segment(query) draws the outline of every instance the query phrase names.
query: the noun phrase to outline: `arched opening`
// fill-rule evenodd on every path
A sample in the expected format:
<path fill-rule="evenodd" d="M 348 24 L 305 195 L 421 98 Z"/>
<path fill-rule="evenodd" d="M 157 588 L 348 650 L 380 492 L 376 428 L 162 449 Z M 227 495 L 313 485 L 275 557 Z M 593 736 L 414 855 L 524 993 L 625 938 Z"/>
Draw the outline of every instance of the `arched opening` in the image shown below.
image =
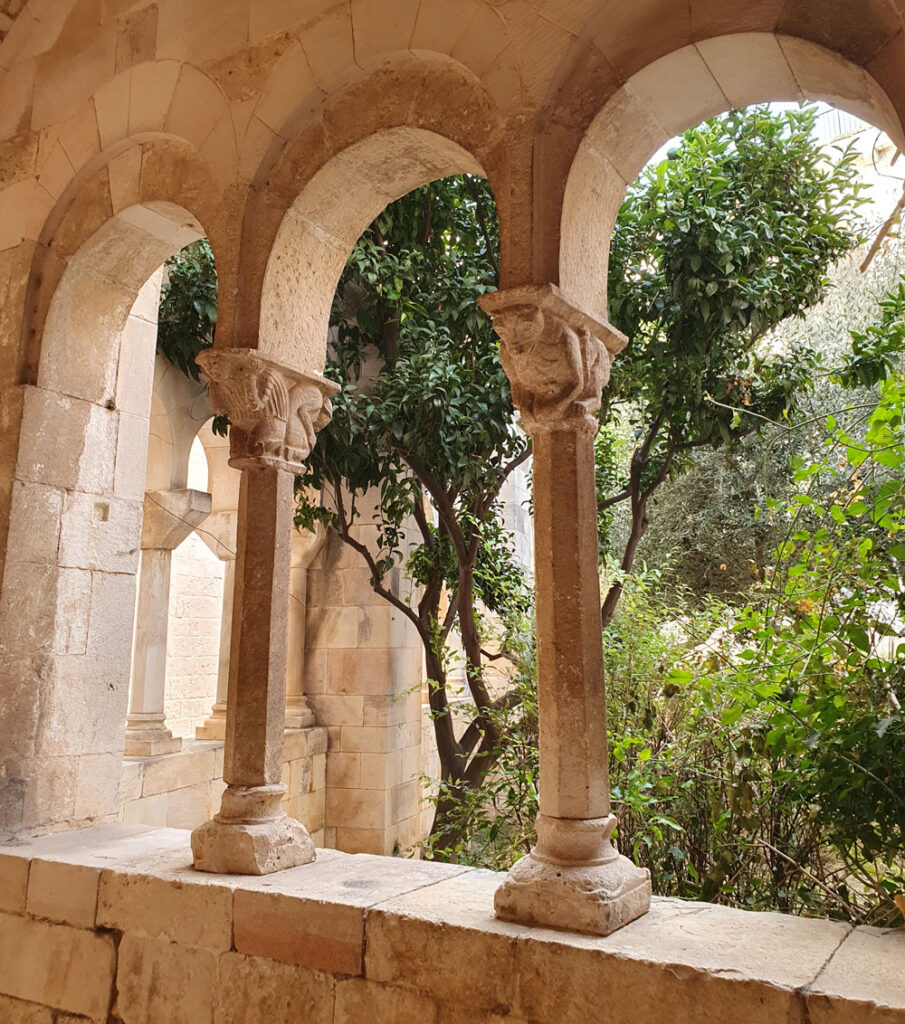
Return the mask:
<path fill-rule="evenodd" d="M 128 691 L 135 587 L 141 540 L 161 264 L 204 232 L 186 209 L 163 201 L 129 207 L 106 222 L 71 257 L 51 300 L 44 328 L 35 383 L 26 388 L 0 611 L 8 689 L 10 743 L 4 749 L 7 765 L 4 784 L 12 830 L 101 819 L 116 812 Z"/>
<path fill-rule="evenodd" d="M 902 143 L 902 125 L 889 99 L 869 73 L 835 53 L 806 40 L 767 33 L 742 33 L 712 38 L 670 53 L 633 75 L 608 101 L 586 131 L 569 171 L 562 204 L 559 264 L 560 286 L 569 300 L 593 315 L 607 320 L 607 274 L 610 234 L 626 188 L 652 156 L 668 140 L 693 125 L 732 108 L 770 101 L 820 100 L 851 113 L 887 132 L 896 144 Z"/>

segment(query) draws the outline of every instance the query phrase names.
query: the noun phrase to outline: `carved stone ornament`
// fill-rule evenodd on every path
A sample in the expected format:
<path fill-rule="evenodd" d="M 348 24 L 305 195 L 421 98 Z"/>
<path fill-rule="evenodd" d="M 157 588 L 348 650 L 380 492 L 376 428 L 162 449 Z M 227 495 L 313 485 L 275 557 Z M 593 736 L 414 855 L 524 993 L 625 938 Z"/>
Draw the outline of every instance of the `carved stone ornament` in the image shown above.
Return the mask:
<path fill-rule="evenodd" d="M 318 374 L 304 374 L 264 358 L 251 349 L 212 350 L 203 351 L 196 360 L 210 383 L 211 402 L 215 410 L 226 414 L 230 420 L 230 465 L 236 468 L 271 466 L 295 473 L 301 472 L 305 460 L 314 446 L 317 432 L 330 421 L 332 410 L 330 398 L 340 387 Z"/>
<path fill-rule="evenodd" d="M 580 420 L 596 426 L 595 414 L 599 408 L 602 388 L 608 380 L 612 357 L 624 348 L 628 339 L 609 324 L 599 321 L 568 303 L 554 285 L 523 286 L 484 295 L 478 302 L 493 319 L 494 326 L 501 339 L 501 361 L 511 383 L 514 402 L 529 433 L 569 426 Z"/>

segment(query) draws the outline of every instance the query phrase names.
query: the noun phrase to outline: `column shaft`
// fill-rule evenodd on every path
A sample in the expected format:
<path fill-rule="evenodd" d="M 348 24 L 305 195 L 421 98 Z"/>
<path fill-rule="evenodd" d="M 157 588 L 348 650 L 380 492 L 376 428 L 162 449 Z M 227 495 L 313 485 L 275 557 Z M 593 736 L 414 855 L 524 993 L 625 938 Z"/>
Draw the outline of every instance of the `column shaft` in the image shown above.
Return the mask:
<path fill-rule="evenodd" d="M 650 903 L 650 875 L 619 854 L 610 840 L 617 821 L 610 812 L 598 562 L 594 446 L 601 389 L 608 377 L 611 358 L 627 341 L 618 332 L 570 305 L 553 285 L 532 285 L 487 295 L 481 300 L 502 339 L 501 360 L 511 382 L 514 401 L 533 442 L 540 767 L 537 843 L 528 856 L 516 863 L 495 896 L 496 915 L 508 920 L 605 935 L 645 913 Z"/>
<path fill-rule="evenodd" d="M 247 787 L 278 784 L 280 780 L 285 696 L 288 594 L 293 503 L 293 475 L 267 466 L 243 468 L 240 487 L 236 569 L 236 590 L 234 600 L 227 706 L 233 713 L 227 715 L 224 779 L 229 785 Z"/>
<path fill-rule="evenodd" d="M 602 818 L 609 814 L 606 720 L 598 582 L 593 428 L 583 419 L 574 427 L 539 432 L 533 435 L 533 460 L 536 560 L 536 594 L 541 812 L 554 818 Z"/>

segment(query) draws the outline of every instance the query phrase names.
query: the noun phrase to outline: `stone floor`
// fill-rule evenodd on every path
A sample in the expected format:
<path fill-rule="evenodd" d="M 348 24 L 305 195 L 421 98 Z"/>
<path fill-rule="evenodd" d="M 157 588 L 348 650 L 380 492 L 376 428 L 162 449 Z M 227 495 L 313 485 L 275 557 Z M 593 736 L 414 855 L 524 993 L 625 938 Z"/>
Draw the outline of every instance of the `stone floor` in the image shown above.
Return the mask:
<path fill-rule="evenodd" d="M 320 851 L 314 864 L 259 878 L 205 875 L 192 871 L 188 831 L 115 825 L 0 846 L 0 1019 L 6 1024 L 106 1023 L 139 1024 L 329 1024 L 492 1024 L 787 1024 L 903 1024 L 905 1020 L 905 933 L 657 898 L 649 914 L 604 940 L 507 924 L 492 917 L 492 894 L 502 877 L 490 871 L 427 862 Z"/>

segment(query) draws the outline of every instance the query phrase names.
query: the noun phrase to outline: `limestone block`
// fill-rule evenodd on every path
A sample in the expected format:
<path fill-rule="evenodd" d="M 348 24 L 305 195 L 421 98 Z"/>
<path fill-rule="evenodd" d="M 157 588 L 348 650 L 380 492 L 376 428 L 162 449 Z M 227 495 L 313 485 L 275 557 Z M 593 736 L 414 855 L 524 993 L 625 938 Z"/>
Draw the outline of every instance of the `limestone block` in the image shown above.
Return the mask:
<path fill-rule="evenodd" d="M 361 754 L 353 753 L 330 752 L 327 756 L 326 769 L 326 780 L 328 787 L 342 789 L 357 789 L 361 782 Z"/>
<path fill-rule="evenodd" d="M 362 979 L 337 979 L 335 993 L 334 1024 L 359 1024 L 364 1021 L 374 1024 L 399 1024 L 404 1021 L 414 1024 L 449 1024 L 446 1015 L 439 1019 L 436 1004 L 430 999 L 416 993 L 383 985 Z M 468 1010 L 473 1015 L 473 1008 Z"/>
<path fill-rule="evenodd" d="M 80 821 L 98 820 L 117 811 L 121 756 L 117 749 L 115 752 L 95 754 L 83 754 L 78 757 L 76 773 L 75 816 Z M 114 736 L 119 736 L 119 729 L 113 722 Z"/>
<path fill-rule="evenodd" d="M 410 722 L 420 721 L 421 708 L 420 703 L 420 694 L 413 692 L 404 697 L 384 696 L 367 696 L 363 698 L 363 709 L 361 725 L 370 726 L 376 726 L 380 727 L 401 725 Z M 353 722 L 343 724 L 359 724 Z"/>
<path fill-rule="evenodd" d="M 210 804 L 210 782 L 200 782 L 194 785 L 175 790 L 167 794 L 167 808 L 166 825 L 171 828 L 190 829 L 198 827 L 211 817 L 217 810 L 217 805 Z"/>
<path fill-rule="evenodd" d="M 363 855 L 388 856 L 392 855 L 392 837 L 386 828 L 372 829 L 341 827 L 330 827 L 333 838 L 330 845 L 350 854 Z"/>
<path fill-rule="evenodd" d="M 162 793 L 153 796 L 130 800 L 124 803 L 122 809 L 122 819 L 124 823 L 163 827 L 167 826 L 168 793 Z"/>
<path fill-rule="evenodd" d="M 731 105 L 738 108 L 766 100 L 800 100 L 802 96 L 798 85 L 775 35 L 762 33 L 739 33 L 698 41 L 697 47 Z"/>
<path fill-rule="evenodd" d="M 354 648 L 358 645 L 359 631 L 359 609 L 354 607 L 329 607 L 320 609 L 309 609 L 306 625 L 306 648 Z"/>
<path fill-rule="evenodd" d="M 905 931 L 860 927 L 852 930 L 810 987 L 807 997 L 807 1017 L 811 1024 L 893 1024 L 905 1018 Z"/>
<path fill-rule="evenodd" d="M 112 483 L 118 415 L 86 401 L 55 393 L 40 387 L 28 387 L 25 392 L 19 454 L 16 473 L 17 478 L 95 494 L 106 492 Z M 63 446 L 57 442 L 60 437 L 68 437 L 71 442 Z"/>
<path fill-rule="evenodd" d="M 0 845 L 0 912 L 15 914 L 25 913 L 27 885 L 29 870 L 29 861 L 27 857 L 16 855 L 14 848 L 5 848 Z"/>
<path fill-rule="evenodd" d="M 311 971 L 295 966 L 227 952 L 221 957 L 218 989 L 213 1011 L 213 1024 L 251 1024 L 254 1020 L 271 1024 L 333 1024 L 333 979 L 319 972 Z"/>
<path fill-rule="evenodd" d="M 368 913 L 366 942 L 365 975 L 368 979 L 415 990 L 441 1001 L 460 1002 L 480 1010 L 507 1013 L 515 997 L 515 940 L 528 929 L 496 920 L 492 915 L 493 893 L 499 883 L 499 876 L 491 871 L 471 870 L 383 903 Z"/>
<path fill-rule="evenodd" d="M 136 574 L 139 558 L 142 510 L 141 501 L 122 498 L 111 499 L 80 491 L 71 491 L 65 495 L 61 523 L 59 561 L 62 566 L 99 570 L 105 573 Z"/>
<path fill-rule="evenodd" d="M 292 761 L 308 756 L 309 734 L 314 731 L 310 729 L 293 729 L 285 731 L 283 742 L 283 756 L 285 761 Z"/>
<path fill-rule="evenodd" d="M 63 495 L 59 488 L 45 485 L 14 480 L 13 485 L 10 512 L 10 525 L 7 542 L 10 560 L 43 564 L 53 564 L 57 562 L 60 530 L 60 518 L 63 506 Z"/>
<path fill-rule="evenodd" d="M 161 60 L 139 64 L 131 71 L 131 82 L 128 121 L 128 130 L 130 135 L 146 132 L 158 132 L 163 129 L 167 114 L 180 72 L 182 66 L 176 61 Z"/>
<path fill-rule="evenodd" d="M 308 749 L 309 754 L 315 757 L 325 754 L 328 748 L 328 729 L 323 727 L 314 727 L 309 734 Z M 321 783 L 314 782 L 318 789 L 322 784 L 323 776 L 321 776 Z"/>
<path fill-rule="evenodd" d="M 156 47 L 158 12 L 156 4 L 146 8 L 128 12 L 118 20 L 118 26 L 116 52 L 116 71 L 119 72 L 130 67 L 139 62 L 153 59 Z"/>
<path fill-rule="evenodd" d="M 345 828 L 376 829 L 385 828 L 388 823 L 387 794 L 381 790 L 339 789 L 328 789 L 326 795 L 326 820 L 333 826 Z"/>
<path fill-rule="evenodd" d="M 613 1024 L 636 1024 L 640 1021 L 661 1019 L 664 1005 L 671 1007 L 670 1024 L 695 1024 L 703 1019 L 718 1024 L 733 1024 L 743 1018 L 747 1024 L 767 1024 L 800 1018 L 800 1007 L 796 990 L 810 983 L 849 929 L 848 925 L 761 913 L 739 913 L 728 908 L 670 900 L 655 900 L 649 913 L 604 939 L 532 929 L 516 943 L 520 1001 L 517 1012 L 543 1024 L 570 1024 L 585 1020 L 607 1005 Z"/>
<path fill-rule="evenodd" d="M 360 756 L 360 784 L 362 789 L 369 790 L 388 790 L 404 781 L 402 752 L 392 752 L 387 754 L 377 753 L 364 753 L 354 756 Z"/>
<path fill-rule="evenodd" d="M 38 917 L 79 928 L 90 929 L 94 927 L 97 903 L 100 872 L 97 868 L 81 865 L 37 859 L 31 865 L 28 884 L 27 913 L 34 917 Z"/>
<path fill-rule="evenodd" d="M 730 106 L 700 54 L 694 46 L 687 46 L 651 63 L 632 77 L 630 83 L 631 91 L 646 103 L 669 134 L 675 135 Z M 679 91 L 675 87 L 676 81 L 682 81 L 684 87 Z"/>
<path fill-rule="evenodd" d="M 456 865 L 375 857 L 320 854 L 316 863 L 287 871 L 268 881 L 272 887 L 279 886 L 280 892 L 241 889 L 236 892 L 234 908 L 234 946 L 239 951 L 317 970 L 352 975 L 361 975 L 365 910 L 387 899 L 439 880 L 452 877 L 466 870 Z"/>
<path fill-rule="evenodd" d="M 123 758 L 122 763 L 119 794 L 122 801 L 130 801 L 141 798 L 141 793 L 143 762 L 137 759 Z"/>
<path fill-rule="evenodd" d="M 389 9 L 378 0 L 351 0 L 351 10 L 356 62 L 362 65 L 382 54 L 407 46 L 413 31 L 421 0 L 401 0 Z"/>
<path fill-rule="evenodd" d="M 130 99 L 131 73 L 124 73 L 110 79 L 96 90 L 93 97 L 102 148 L 106 148 L 128 134 L 129 105 Z"/>
<path fill-rule="evenodd" d="M 376 727 L 341 726 L 341 732 L 340 749 L 344 752 L 359 752 L 382 753 L 395 748 L 395 736 L 393 730 Z"/>
<path fill-rule="evenodd" d="M 159 3 L 157 57 L 169 57 L 201 64 L 241 49 L 246 44 L 248 33 L 248 7 L 241 3 L 225 9 L 219 0 L 198 0 L 188 10 L 176 0 L 163 0 Z"/>
<path fill-rule="evenodd" d="M 239 890 L 235 899 L 235 947 L 240 952 L 314 969 L 349 975 L 360 975 L 362 968 L 362 947 L 364 931 L 363 908 L 294 898 L 275 893 L 245 892 Z"/>
<path fill-rule="evenodd" d="M 19 916 L 0 915 L 0 991 L 17 999 L 28 1000 L 93 1018 L 106 1017 L 114 975 L 116 955 L 112 937 L 61 925 L 31 920 Z"/>
<path fill-rule="evenodd" d="M 355 65 L 354 47 L 351 12 L 346 4 L 331 9 L 308 27 L 301 41 L 318 87 L 329 93 L 334 88 L 341 85 L 350 68 Z"/>
<path fill-rule="evenodd" d="M 115 399 L 119 411 L 146 418 L 150 415 L 155 360 L 156 324 L 136 315 L 130 315 L 122 332 L 116 381 Z M 136 151 L 130 150 L 124 157 Z"/>
<path fill-rule="evenodd" d="M 0 192 L 0 251 L 15 249 L 28 235 L 29 210 L 34 202 L 39 188 L 31 178 L 12 185 Z"/>
<path fill-rule="evenodd" d="M 218 954 L 210 949 L 180 945 L 171 942 L 142 938 L 127 932 L 119 946 L 119 960 L 116 980 L 117 994 L 113 1012 L 126 1024 L 197 1024 L 210 1019 L 210 1008 L 216 995 Z"/>
<path fill-rule="evenodd" d="M 94 105 L 92 99 L 86 98 L 60 130 L 59 142 L 72 167 L 77 171 L 82 169 L 100 150 L 100 145 Z"/>
<path fill-rule="evenodd" d="M 354 649 L 327 649 L 326 654 L 326 683 L 325 692 L 335 694 L 381 695 L 387 692 L 390 676 L 391 652 L 387 649 L 366 650 Z M 306 687 L 305 693 L 314 693 Z"/>
<path fill-rule="evenodd" d="M 230 950 L 232 923 L 232 888 L 215 884 L 187 884 L 182 881 L 145 874 L 126 874 L 119 871 L 104 871 L 101 877 L 98 899 L 98 925 L 119 930 L 140 937 L 164 940 L 191 946 L 201 946 L 218 951 Z"/>
<path fill-rule="evenodd" d="M 30 109 L 33 93 L 36 64 L 34 60 L 18 62 L 8 70 L 3 81 L 4 94 L 6 101 L 0 115 L 0 142 L 14 137 L 25 127 L 30 114 Z"/>
<path fill-rule="evenodd" d="M 198 783 L 207 782 L 216 777 L 214 753 L 209 744 L 199 744 L 202 749 L 195 749 L 193 744 L 182 751 L 147 761 L 145 765 L 142 790 L 142 797 L 168 792 Z"/>
<path fill-rule="evenodd" d="M 300 44 L 294 43 L 283 55 L 274 68 L 254 110 L 254 115 L 276 134 L 280 134 L 287 122 L 307 93 L 316 89 L 316 84 L 306 57 Z"/>
<path fill-rule="evenodd" d="M 0 994 L 0 1019 L 6 1024 L 57 1024 L 54 1020 L 54 1012 L 51 1008 L 30 1002 L 26 1002 Z"/>
<path fill-rule="evenodd" d="M 308 699 L 313 709 L 318 723 L 325 726 L 363 725 L 363 697 L 356 696 L 311 695 Z"/>

